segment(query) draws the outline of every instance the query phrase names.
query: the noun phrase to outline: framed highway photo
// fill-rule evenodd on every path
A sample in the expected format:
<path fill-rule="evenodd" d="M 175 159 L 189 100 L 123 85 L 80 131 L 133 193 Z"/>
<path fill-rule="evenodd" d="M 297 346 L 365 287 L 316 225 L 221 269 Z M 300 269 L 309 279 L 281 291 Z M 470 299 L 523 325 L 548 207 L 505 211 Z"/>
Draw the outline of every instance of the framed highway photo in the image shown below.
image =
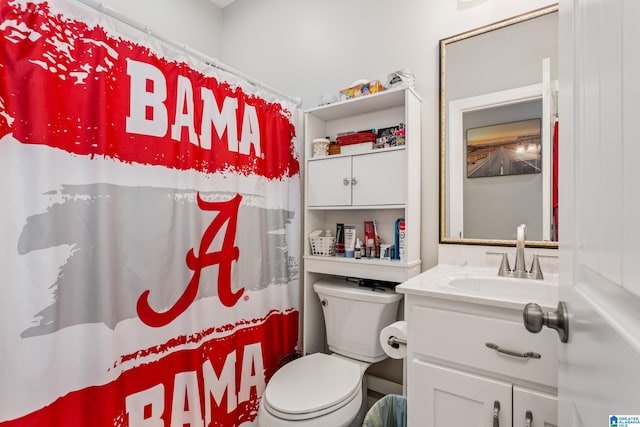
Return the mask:
<path fill-rule="evenodd" d="M 467 129 L 466 134 L 467 160 L 467 177 L 471 178 L 540 173 L 541 169 L 541 119 L 529 119 L 518 121 L 510 122 L 475 128 Z"/>

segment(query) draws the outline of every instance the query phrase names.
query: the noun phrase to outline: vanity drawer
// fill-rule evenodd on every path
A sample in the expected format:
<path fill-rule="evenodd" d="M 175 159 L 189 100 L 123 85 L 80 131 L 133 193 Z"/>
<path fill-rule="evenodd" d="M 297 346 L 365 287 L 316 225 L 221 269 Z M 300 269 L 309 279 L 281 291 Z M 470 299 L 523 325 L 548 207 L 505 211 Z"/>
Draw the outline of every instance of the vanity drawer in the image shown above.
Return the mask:
<path fill-rule="evenodd" d="M 423 356 L 442 360 L 550 386 L 557 387 L 557 348 L 559 340 L 556 332 L 546 328 L 537 334 L 529 333 L 524 327 L 521 316 L 514 315 L 514 319 L 495 318 L 460 312 L 417 306 L 413 306 L 409 325 L 420 325 L 409 330 L 409 339 L 412 344 L 414 358 Z M 504 354 L 488 347 L 487 342 L 502 349 L 519 353 L 536 352 L 541 358 L 526 358 Z"/>

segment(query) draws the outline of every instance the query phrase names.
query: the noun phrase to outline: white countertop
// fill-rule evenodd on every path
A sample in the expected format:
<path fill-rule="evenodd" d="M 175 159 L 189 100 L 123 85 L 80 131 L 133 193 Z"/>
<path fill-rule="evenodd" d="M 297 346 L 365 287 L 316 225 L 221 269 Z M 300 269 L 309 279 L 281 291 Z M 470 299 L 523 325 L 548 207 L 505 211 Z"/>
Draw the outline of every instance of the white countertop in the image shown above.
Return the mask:
<path fill-rule="evenodd" d="M 544 280 L 524 279 L 517 279 L 498 276 L 496 268 L 440 264 L 396 286 L 396 291 L 403 294 L 480 304 L 519 310 L 528 302 L 534 302 L 545 308 L 555 308 L 558 301 L 558 273 L 547 273 Z"/>

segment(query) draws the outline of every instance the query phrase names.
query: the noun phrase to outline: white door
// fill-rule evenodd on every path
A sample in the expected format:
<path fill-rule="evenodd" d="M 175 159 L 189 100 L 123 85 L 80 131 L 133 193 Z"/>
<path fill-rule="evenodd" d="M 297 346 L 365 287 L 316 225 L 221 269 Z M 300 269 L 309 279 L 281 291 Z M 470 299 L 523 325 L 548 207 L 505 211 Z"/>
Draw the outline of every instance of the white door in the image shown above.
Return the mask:
<path fill-rule="evenodd" d="M 567 302 L 570 319 L 569 343 L 559 345 L 559 426 L 611 426 L 610 416 L 618 416 L 618 427 L 640 424 L 624 424 L 619 416 L 640 415 L 640 88 L 640 0 L 560 0 L 560 217 L 559 226 L 561 274 L 561 299 Z"/>

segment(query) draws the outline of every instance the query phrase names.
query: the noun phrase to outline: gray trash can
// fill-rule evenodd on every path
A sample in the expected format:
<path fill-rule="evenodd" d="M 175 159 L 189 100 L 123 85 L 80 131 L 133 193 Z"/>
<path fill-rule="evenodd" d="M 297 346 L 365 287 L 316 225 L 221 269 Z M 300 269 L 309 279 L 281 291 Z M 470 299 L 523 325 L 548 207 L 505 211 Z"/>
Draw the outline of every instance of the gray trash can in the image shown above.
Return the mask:
<path fill-rule="evenodd" d="M 406 410 L 407 402 L 406 397 L 394 394 L 390 394 L 385 396 L 376 402 L 369 410 L 365 416 L 363 423 L 363 427 L 406 427 Z"/>

